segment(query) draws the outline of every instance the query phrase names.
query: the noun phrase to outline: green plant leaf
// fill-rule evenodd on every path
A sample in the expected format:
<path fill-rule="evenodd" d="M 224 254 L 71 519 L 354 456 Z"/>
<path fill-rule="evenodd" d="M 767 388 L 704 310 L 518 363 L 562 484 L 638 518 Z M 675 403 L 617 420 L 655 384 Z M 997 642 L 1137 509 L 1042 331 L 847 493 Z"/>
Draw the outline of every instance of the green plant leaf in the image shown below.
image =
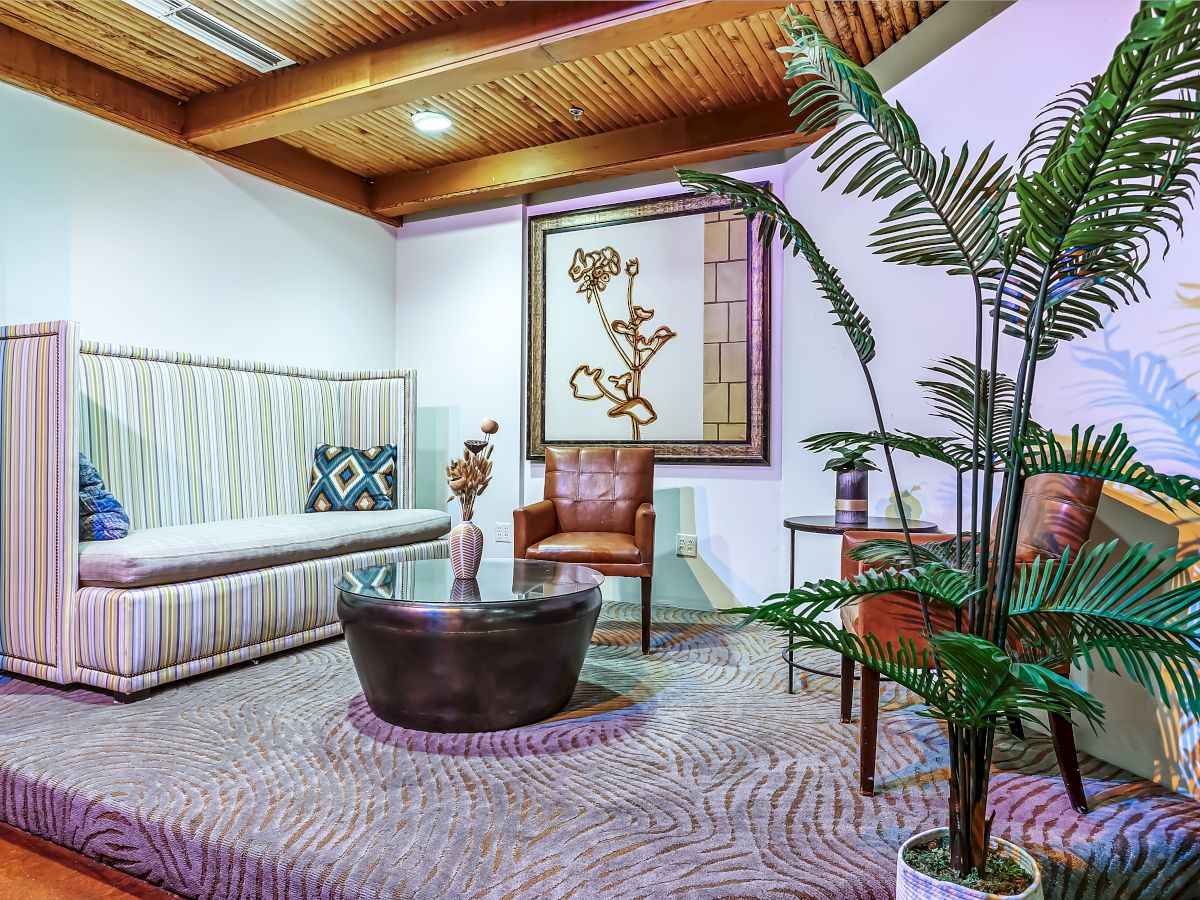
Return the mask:
<path fill-rule="evenodd" d="M 983 288 L 991 299 L 999 292 L 998 304 L 989 299 L 993 315 L 1000 318 L 1008 335 L 1023 339 L 1031 337 L 1033 311 L 1042 278 L 1047 277 L 1048 293 L 1044 303 L 1038 357 L 1044 359 L 1053 355 L 1059 343 L 1087 336 L 1103 327 L 1102 314 L 1139 301 L 1147 295 L 1147 288 L 1139 272 L 1143 263 L 1134 248 L 1106 247 L 1062 252 L 1049 267 L 1022 245 L 1024 230 L 1017 228 L 1010 239 L 1014 246 L 1008 270 L 989 270 L 982 279 Z"/>
<path fill-rule="evenodd" d="M 1073 425 L 1069 444 L 1066 448 L 1052 435 L 1040 429 L 1031 431 L 1025 438 L 1022 456 L 1022 471 L 1027 476 L 1049 473 L 1070 474 L 1097 478 L 1129 486 L 1145 493 L 1168 508 L 1170 500 L 1200 510 L 1200 479 L 1184 475 L 1165 475 L 1134 459 L 1137 451 L 1119 424 L 1109 434 L 1098 433 L 1094 425 L 1082 430 L 1081 425 Z"/>
<path fill-rule="evenodd" d="M 927 370 L 944 378 L 917 381 L 918 385 L 925 389 L 925 396 L 932 406 L 934 415 L 954 424 L 970 461 L 969 443 L 976 429 L 973 408 L 976 371 L 974 364 L 966 358 L 945 357 Z M 996 436 L 1007 434 L 1011 426 L 1015 391 L 1014 381 L 1004 373 L 996 372 L 995 379 L 993 454 L 1001 453 Z M 977 465 L 982 468 L 983 462 L 988 400 L 991 390 L 992 373 L 987 370 L 979 370 L 980 398 L 981 396 L 978 435 L 982 455 Z"/>
<path fill-rule="evenodd" d="M 1016 661 L 1003 650 L 986 639 L 970 634 L 944 632 L 931 637 L 930 642 L 949 676 L 951 701 L 946 710 L 946 720 L 971 729 L 994 728 L 1014 717 L 1037 723 L 1032 711 L 1054 712 L 1070 719 L 1073 712 L 1077 712 L 1094 725 L 1100 723 L 1104 709 L 1098 700 L 1068 679 L 1043 666 Z"/>
<path fill-rule="evenodd" d="M 968 560 L 973 558 L 975 540 L 968 535 L 947 536 L 945 540 L 914 542 L 912 553 L 917 565 L 947 566 L 958 569 L 966 574 L 966 570 L 959 568 L 956 563 L 961 548 L 962 558 Z M 846 556 L 853 560 L 877 566 L 903 568 L 911 564 L 909 550 L 905 541 L 893 538 L 880 538 L 860 542 L 846 552 Z"/>
<path fill-rule="evenodd" d="M 1070 718 L 1075 711 L 1091 722 L 1098 722 L 1104 712 L 1100 703 L 1077 685 L 1042 666 L 1015 661 L 993 643 L 973 635 L 944 632 L 930 637 L 929 645 L 937 651 L 943 674 L 934 671 L 931 650 L 917 647 L 915 640 L 901 636 L 886 643 L 873 633 L 862 637 L 807 614 L 796 617 L 784 616 L 765 620 L 791 637 L 792 647 L 829 649 L 873 669 L 918 695 L 929 707 L 921 715 L 973 729 L 992 728 L 1006 724 L 1013 716 L 1036 724 L 1035 711 L 1051 711 Z"/>
<path fill-rule="evenodd" d="M 719 196 L 730 200 L 745 218 L 758 220 L 759 233 L 766 244 L 779 236 L 784 249 L 791 248 L 792 256 L 803 255 L 812 270 L 817 287 L 829 303 L 838 323 L 846 332 L 859 358 L 865 365 L 875 356 L 875 341 L 869 320 L 845 286 L 837 270 L 828 263 L 804 227 L 793 217 L 779 198 L 767 188 L 726 176 L 689 170 L 675 169 L 681 185 L 695 194 L 705 196 Z"/>
<path fill-rule="evenodd" d="M 1186 2 L 1150 2 L 1141 4 L 1127 37 L 1118 45 L 1104 74 L 1061 95 L 1034 129 L 1015 182 L 1021 224 L 1011 233 L 1019 238 L 1019 252 L 1008 258 L 1014 270 L 1002 289 L 1005 305 L 996 313 L 1007 316 L 1015 333 L 1028 340 L 1037 329 L 1044 335 L 1036 349 L 1041 358 L 1052 354 L 1058 341 L 1074 339 L 1099 327 L 1099 310 L 1138 300 L 1145 289 L 1138 274 L 1148 256 L 1152 239 L 1181 229 L 1184 205 L 1189 205 L 1195 188 L 1200 116 L 1200 5 Z M 1035 300 L 1043 283 L 1049 290 L 1037 322 L 1032 321 Z"/>
<path fill-rule="evenodd" d="M 961 472 L 971 468 L 971 449 L 960 441 L 949 437 L 926 437 L 903 431 L 890 432 L 885 436 L 878 431 L 864 432 L 843 431 L 817 434 L 799 442 L 807 449 L 819 452 L 854 445 L 884 446 L 919 457 L 926 457 L 946 464 Z"/>
<path fill-rule="evenodd" d="M 779 49 L 788 59 L 786 77 L 803 81 L 790 100 L 794 114 L 800 118 L 799 131 L 813 134 L 833 129 L 813 150 L 818 172 L 828 173 L 825 189 L 841 180 L 843 193 L 891 200 L 893 205 L 870 245 L 873 251 L 898 264 L 948 267 L 953 272 L 979 272 L 997 253 L 999 217 L 1009 192 L 1010 174 L 1003 157 L 992 159 L 992 144 L 974 156 L 966 143 L 957 154 L 933 154 L 922 142 L 916 125 L 900 105 L 889 105 L 870 73 L 825 37 L 817 23 L 790 8 L 780 24 L 791 45 Z"/>
<path fill-rule="evenodd" d="M 854 604 L 864 599 L 881 593 L 902 592 L 920 593 L 954 607 L 962 607 L 977 591 L 971 576 L 946 563 L 933 562 L 913 568 L 880 570 L 869 570 L 859 575 L 844 579 L 825 579 L 806 583 L 790 591 L 770 596 L 762 605 L 734 610 L 746 613 L 749 620 L 768 621 L 779 615 L 817 614 Z"/>
<path fill-rule="evenodd" d="M 1071 86 L 1061 93 L 1049 104 L 1041 110 L 1019 157 L 1019 170 L 1022 175 L 1034 170 L 1048 168 L 1056 164 L 1076 137 L 1084 112 L 1095 99 L 1099 81 L 1098 77 Z"/>
<path fill-rule="evenodd" d="M 1187 582 L 1190 571 L 1200 558 L 1176 560 L 1174 548 L 1156 554 L 1152 545 L 1139 544 L 1119 553 L 1116 540 L 1105 544 L 1084 546 L 1078 554 L 1065 553 L 1061 560 L 1040 559 L 1024 569 L 1009 604 L 1010 627 L 1027 655 L 1053 660 L 1068 660 L 1094 669 L 1097 663 L 1112 672 L 1123 672 L 1168 703 L 1181 702 L 1189 712 L 1200 713 L 1200 584 Z"/>

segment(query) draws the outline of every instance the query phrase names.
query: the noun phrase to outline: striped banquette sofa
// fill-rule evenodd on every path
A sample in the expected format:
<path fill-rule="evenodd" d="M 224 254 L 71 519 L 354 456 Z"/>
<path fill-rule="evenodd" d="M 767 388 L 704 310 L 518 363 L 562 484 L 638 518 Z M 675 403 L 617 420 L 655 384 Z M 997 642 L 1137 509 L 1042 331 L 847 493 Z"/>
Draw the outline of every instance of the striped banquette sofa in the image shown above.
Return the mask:
<path fill-rule="evenodd" d="M 335 581 L 347 569 L 396 561 L 446 556 L 449 518 L 443 511 L 413 509 L 415 372 L 332 373 L 81 342 L 74 322 L 53 322 L 0 328 L 0 669 L 59 684 L 84 683 L 127 697 L 152 687 L 338 634 Z M 365 447 L 394 442 L 397 447 L 396 511 L 303 514 L 315 444 Z M 78 451 L 89 455 L 131 518 L 131 535 L 120 542 L 80 542 L 78 538 Z"/>

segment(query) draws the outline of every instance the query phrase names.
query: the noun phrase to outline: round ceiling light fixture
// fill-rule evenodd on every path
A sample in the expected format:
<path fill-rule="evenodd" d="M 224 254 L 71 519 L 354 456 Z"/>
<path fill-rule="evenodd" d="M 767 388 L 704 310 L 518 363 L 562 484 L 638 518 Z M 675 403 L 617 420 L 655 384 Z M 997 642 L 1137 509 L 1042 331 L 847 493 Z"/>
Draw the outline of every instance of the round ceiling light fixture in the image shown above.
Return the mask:
<path fill-rule="evenodd" d="M 444 131 L 451 127 L 452 121 L 445 113 L 429 110 L 421 110 L 413 113 L 411 117 L 415 127 L 420 131 L 426 133 L 436 133 Z"/>

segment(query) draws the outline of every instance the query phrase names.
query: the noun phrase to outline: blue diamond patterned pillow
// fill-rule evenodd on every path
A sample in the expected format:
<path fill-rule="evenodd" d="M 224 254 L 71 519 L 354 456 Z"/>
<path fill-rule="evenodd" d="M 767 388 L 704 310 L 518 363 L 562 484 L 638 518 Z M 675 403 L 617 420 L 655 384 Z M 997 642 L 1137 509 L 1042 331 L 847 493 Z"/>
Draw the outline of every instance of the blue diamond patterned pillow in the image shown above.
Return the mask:
<path fill-rule="evenodd" d="M 363 450 L 322 444 L 316 447 L 306 512 L 390 510 L 394 508 L 393 495 L 396 466 L 396 447 L 393 443 Z"/>

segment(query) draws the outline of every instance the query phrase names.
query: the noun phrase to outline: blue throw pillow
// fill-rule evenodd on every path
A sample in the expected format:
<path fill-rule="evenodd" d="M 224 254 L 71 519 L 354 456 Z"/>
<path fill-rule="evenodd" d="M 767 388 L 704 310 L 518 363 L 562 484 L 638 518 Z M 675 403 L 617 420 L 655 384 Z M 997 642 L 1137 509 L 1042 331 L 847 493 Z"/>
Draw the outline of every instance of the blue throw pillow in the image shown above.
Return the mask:
<path fill-rule="evenodd" d="M 392 443 L 363 450 L 322 444 L 316 448 L 306 512 L 390 510 L 395 507 L 392 499 L 395 480 L 396 460 L 396 446 Z"/>
<path fill-rule="evenodd" d="M 130 521 L 118 500 L 106 489 L 100 474 L 84 454 L 79 453 L 79 538 L 84 541 L 114 540 L 126 537 L 129 531 Z"/>

